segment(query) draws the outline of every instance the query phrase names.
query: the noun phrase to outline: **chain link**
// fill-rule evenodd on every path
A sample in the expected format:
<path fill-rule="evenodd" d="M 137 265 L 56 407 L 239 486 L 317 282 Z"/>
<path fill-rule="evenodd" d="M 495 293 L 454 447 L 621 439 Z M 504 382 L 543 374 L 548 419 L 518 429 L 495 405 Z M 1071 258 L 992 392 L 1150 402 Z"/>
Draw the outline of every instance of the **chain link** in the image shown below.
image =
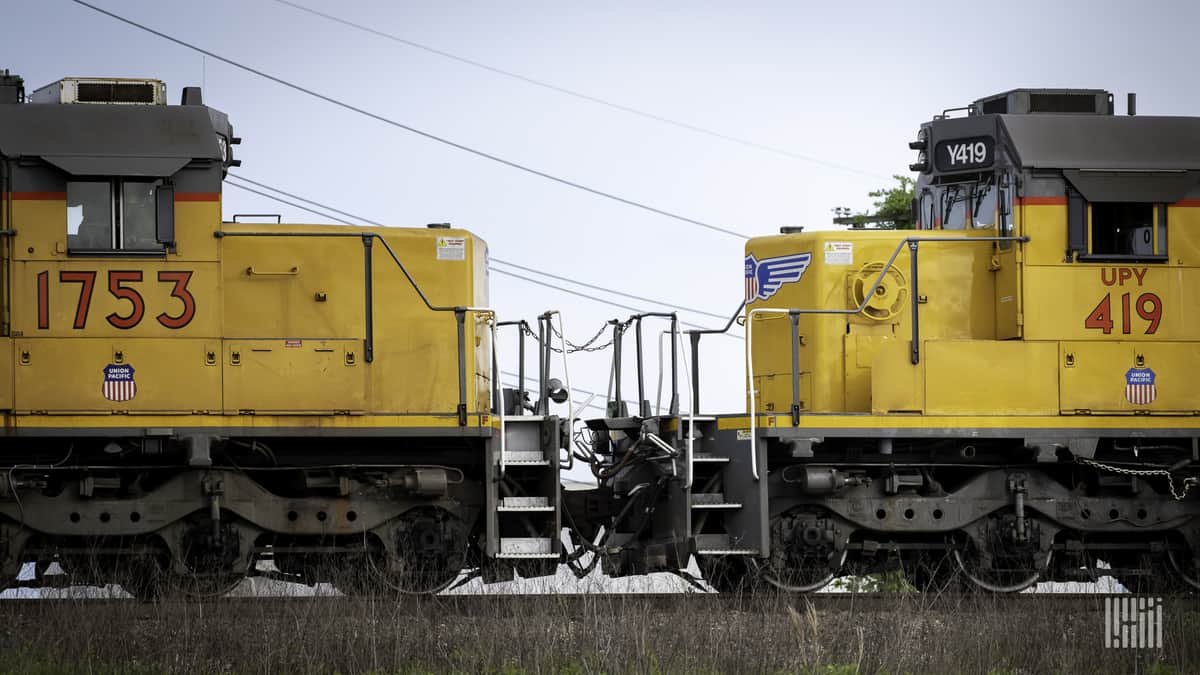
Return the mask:
<path fill-rule="evenodd" d="M 567 353 L 586 352 L 596 352 L 603 351 L 611 346 L 614 342 L 611 338 L 603 344 L 595 345 L 596 341 L 600 339 L 608 329 L 609 325 L 605 324 L 601 326 L 595 335 L 581 345 L 577 345 L 568 339 L 564 340 L 567 346 Z M 537 340 L 537 335 L 527 326 L 523 325 L 522 330 L 527 336 Z M 554 337 L 563 339 L 557 328 L 551 322 L 550 329 Z M 563 350 L 559 347 L 555 347 L 552 342 L 549 347 L 553 352 L 561 354 Z M 629 321 L 619 324 L 620 332 L 624 331 L 630 323 Z"/>
<path fill-rule="evenodd" d="M 1193 486 L 1200 484 L 1200 478 L 1192 477 L 1185 477 L 1182 482 L 1182 491 L 1177 491 L 1174 478 L 1170 472 L 1164 469 L 1131 469 L 1109 465 L 1090 459 L 1077 457 L 1076 461 L 1085 465 L 1098 469 L 1129 476 L 1161 476 L 1166 478 L 1172 497 L 1176 500 L 1183 500 Z"/>

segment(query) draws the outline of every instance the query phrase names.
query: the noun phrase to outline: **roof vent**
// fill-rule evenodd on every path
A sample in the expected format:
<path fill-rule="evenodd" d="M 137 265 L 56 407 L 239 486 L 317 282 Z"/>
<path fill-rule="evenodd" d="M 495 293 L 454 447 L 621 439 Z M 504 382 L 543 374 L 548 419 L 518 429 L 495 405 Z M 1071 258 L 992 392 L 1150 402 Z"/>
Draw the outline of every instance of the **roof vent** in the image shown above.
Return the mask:
<path fill-rule="evenodd" d="M 120 105 L 166 105 L 165 85 L 161 80 L 114 78 L 65 78 L 35 91 L 29 97 L 30 102 L 42 104 L 97 104 Z"/>
<path fill-rule="evenodd" d="M 448 223 L 430 223 L 425 226 L 429 229 L 450 229 L 452 224 Z"/>
<path fill-rule="evenodd" d="M 1077 89 L 1016 89 L 980 99 L 973 104 L 971 114 L 1076 114 L 1113 115 L 1113 95 L 1105 90 Z"/>
<path fill-rule="evenodd" d="M 780 233 L 785 235 L 792 234 L 799 234 L 804 230 L 803 226 L 781 226 L 780 229 Z"/>

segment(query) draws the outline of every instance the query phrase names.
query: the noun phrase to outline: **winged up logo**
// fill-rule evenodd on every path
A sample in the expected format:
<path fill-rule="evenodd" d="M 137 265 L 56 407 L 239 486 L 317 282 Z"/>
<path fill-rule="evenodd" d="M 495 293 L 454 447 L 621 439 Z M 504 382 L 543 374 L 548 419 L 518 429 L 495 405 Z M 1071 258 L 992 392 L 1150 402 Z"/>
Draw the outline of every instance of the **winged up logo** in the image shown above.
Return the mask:
<path fill-rule="evenodd" d="M 752 253 L 745 258 L 745 279 L 746 303 L 768 299 L 778 292 L 784 283 L 798 282 L 811 262 L 812 254 L 808 252 L 757 260 Z"/>

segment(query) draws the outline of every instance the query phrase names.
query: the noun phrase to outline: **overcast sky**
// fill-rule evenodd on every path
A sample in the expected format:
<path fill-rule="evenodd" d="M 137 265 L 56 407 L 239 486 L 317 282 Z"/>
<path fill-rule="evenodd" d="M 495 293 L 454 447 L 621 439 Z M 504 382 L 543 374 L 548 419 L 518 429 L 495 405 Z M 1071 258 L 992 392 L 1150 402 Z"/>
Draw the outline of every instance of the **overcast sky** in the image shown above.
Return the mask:
<path fill-rule="evenodd" d="M 921 122 L 944 109 L 1014 87 L 1086 87 L 1113 90 L 1124 113 L 1124 93 L 1136 90 L 1141 114 L 1195 115 L 1200 111 L 1200 91 L 1190 53 L 1200 21 L 1200 4 L 1192 2 L 818 3 L 577 3 L 388 2 L 295 0 L 347 20 L 498 68 L 670 119 L 810 158 L 801 159 L 716 138 L 588 102 L 329 21 L 270 0 L 93 0 L 96 4 L 198 46 L 397 121 L 576 182 L 750 236 L 775 233 L 781 225 L 829 228 L 832 207 L 871 208 L 867 192 L 887 184 L 914 159 L 906 146 Z M 742 299 L 743 241 L 549 182 L 332 106 L 165 41 L 66 0 L 6 1 L 0 25 L 0 64 L 25 77 L 28 91 L 67 75 L 100 75 L 163 78 L 174 105 L 183 86 L 203 85 L 205 102 L 228 113 L 240 137 L 241 175 L 387 224 L 407 227 L 447 221 L 485 237 L 493 257 L 607 287 L 721 314 L 731 313 Z M 581 341 L 622 310 L 493 273 L 492 302 L 504 318 L 532 318 L 547 307 L 564 310 L 568 336 Z M 743 409 L 743 342 L 706 337 L 706 412 Z M 286 222 L 322 222 L 318 217 L 227 187 L 224 214 L 281 212 Z M 607 360 L 589 356 L 572 362 L 574 386 L 601 391 L 607 386 Z M 685 320 L 713 326 L 715 319 L 685 313 Z"/>

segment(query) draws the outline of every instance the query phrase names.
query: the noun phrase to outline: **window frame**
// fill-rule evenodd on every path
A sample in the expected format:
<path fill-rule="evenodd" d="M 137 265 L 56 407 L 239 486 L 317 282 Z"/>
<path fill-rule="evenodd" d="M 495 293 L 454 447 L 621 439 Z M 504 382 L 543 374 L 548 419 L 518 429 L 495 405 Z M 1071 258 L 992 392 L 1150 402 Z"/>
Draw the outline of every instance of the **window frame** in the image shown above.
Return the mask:
<path fill-rule="evenodd" d="M 67 255 L 82 257 L 164 257 L 175 250 L 174 231 L 174 189 L 168 178 L 157 178 L 141 180 L 120 177 L 73 177 L 65 183 L 69 194 L 71 183 L 96 184 L 107 184 L 109 197 L 109 236 L 110 248 L 72 248 L 70 241 L 69 222 L 65 223 L 67 227 Z M 125 248 L 126 229 L 125 224 L 126 207 L 125 186 L 129 183 L 148 183 L 153 187 L 152 198 L 153 227 L 151 231 L 157 243 L 156 248 Z"/>
<path fill-rule="evenodd" d="M 1094 227 L 1093 216 L 1095 204 L 1114 204 L 1127 202 L 1096 202 L 1087 200 L 1080 192 L 1069 187 L 1067 197 L 1068 219 L 1068 243 L 1067 258 L 1069 262 L 1100 262 L 1160 264 L 1169 262 L 1168 236 L 1169 204 L 1156 202 L 1128 202 L 1152 206 L 1153 211 L 1152 229 L 1155 245 L 1155 254 L 1094 253 Z"/>

